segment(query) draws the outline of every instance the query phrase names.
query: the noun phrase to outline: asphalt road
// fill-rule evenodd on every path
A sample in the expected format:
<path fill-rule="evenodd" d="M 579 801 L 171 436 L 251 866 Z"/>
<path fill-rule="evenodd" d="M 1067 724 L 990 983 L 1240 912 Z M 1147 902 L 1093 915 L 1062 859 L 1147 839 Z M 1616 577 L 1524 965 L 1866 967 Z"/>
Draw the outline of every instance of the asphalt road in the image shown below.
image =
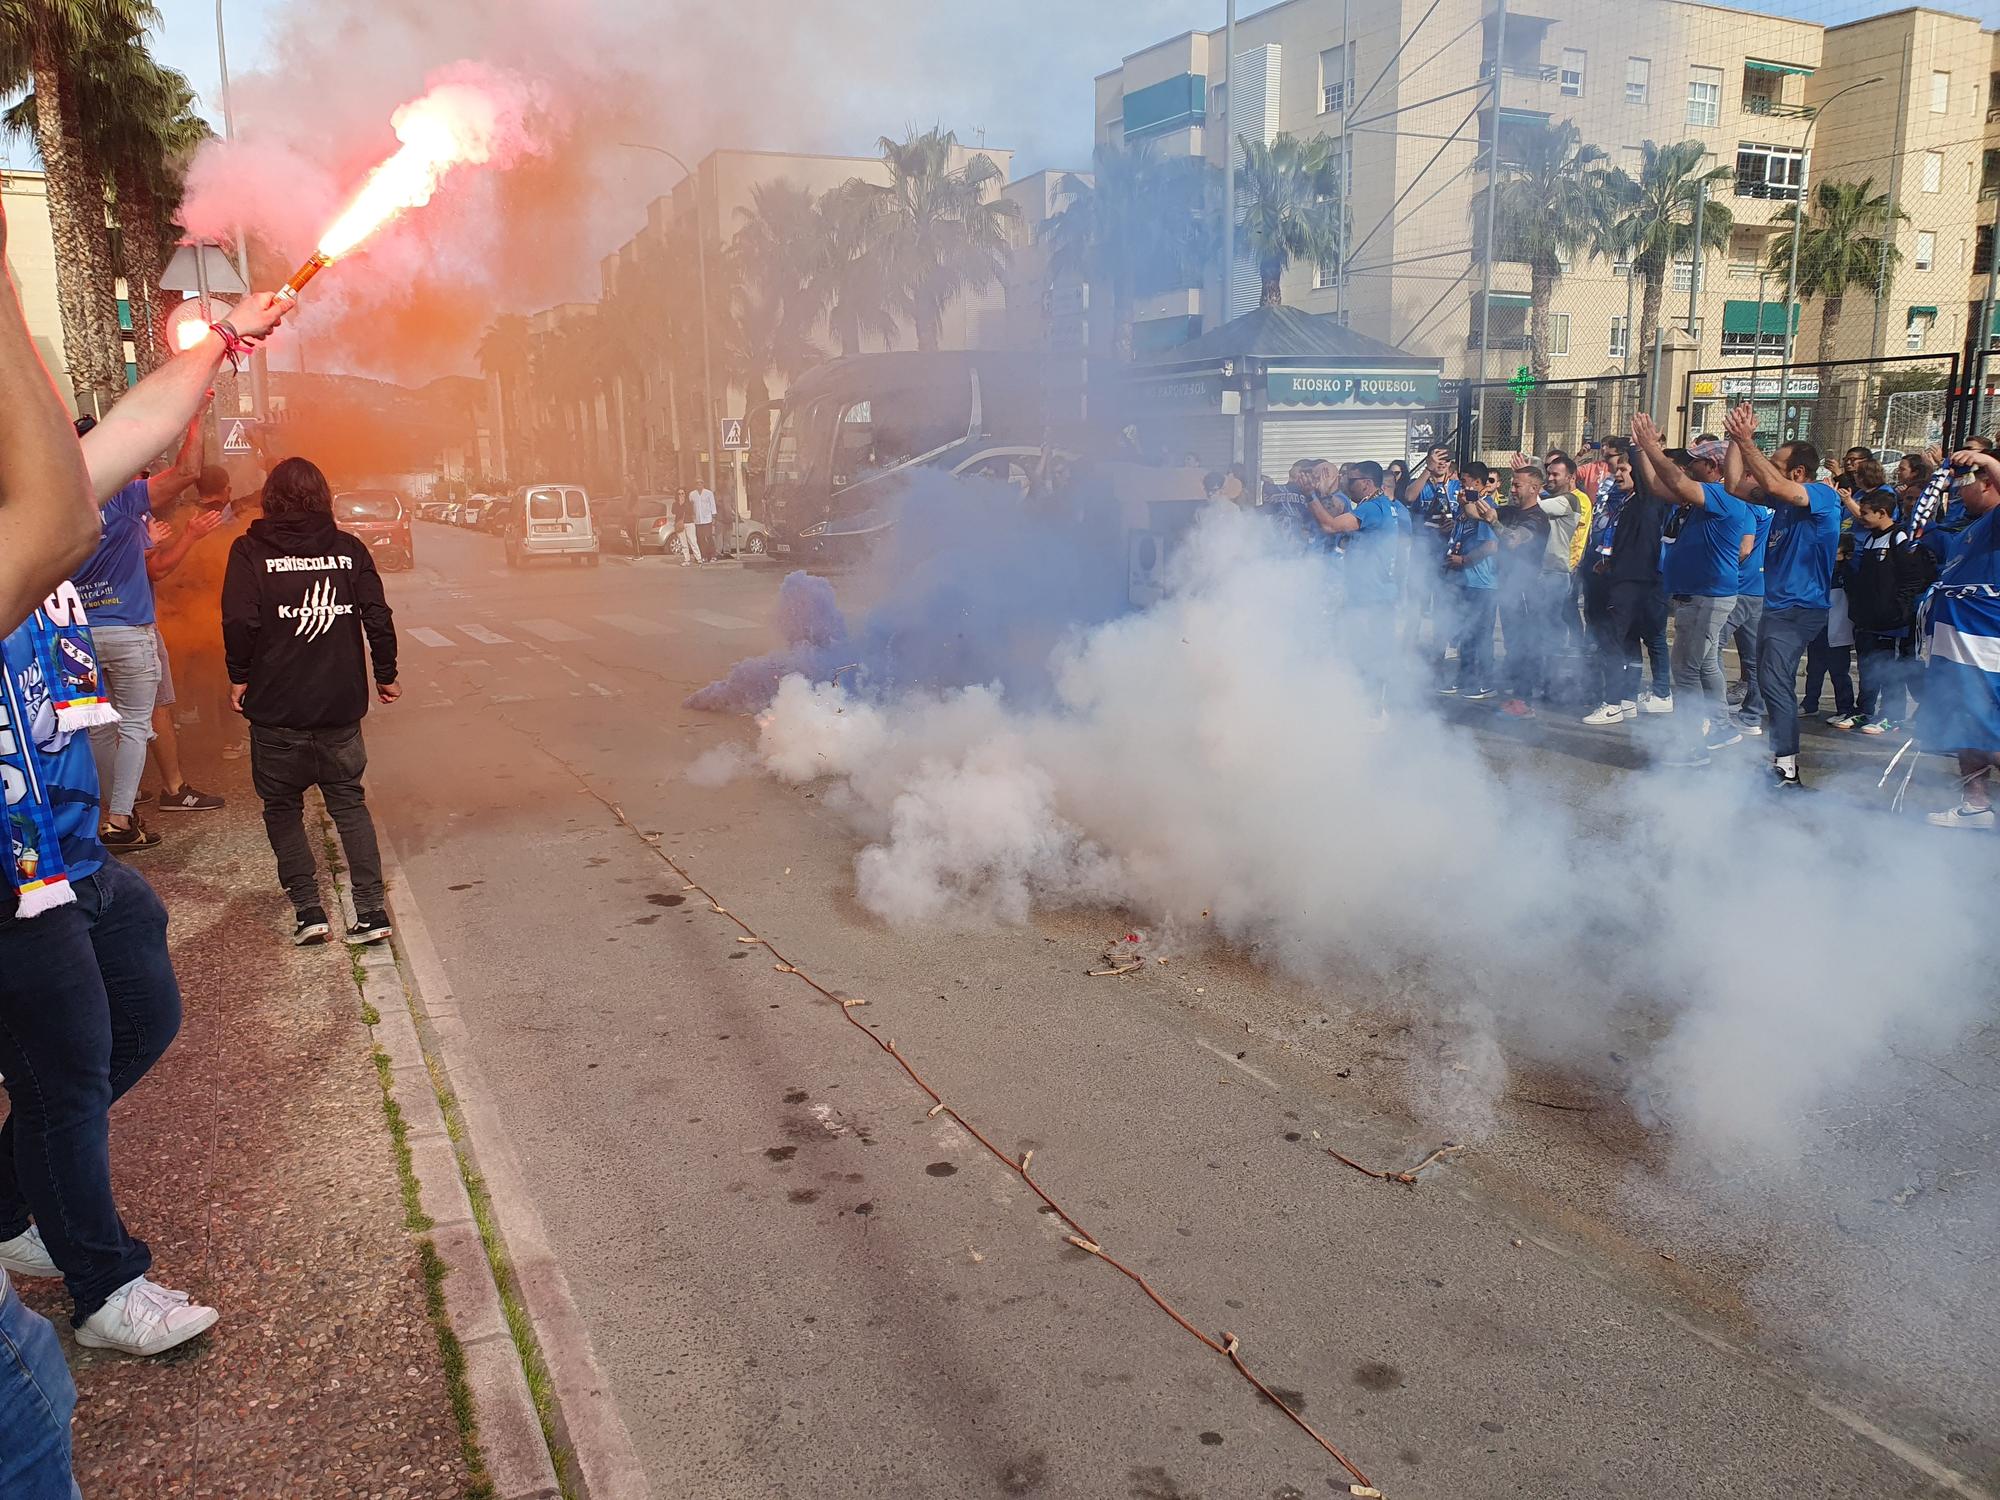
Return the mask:
<path fill-rule="evenodd" d="M 815 993 L 684 884 L 658 850 L 862 1017 L 1004 1153 L 1034 1152 L 1033 1175 L 1099 1242 L 1207 1333 L 1234 1332 L 1251 1367 L 1395 1500 L 1499 1496 L 1979 1496 L 2000 1492 L 1991 1279 L 1955 1286 L 1964 1349 L 1855 1293 L 1870 1274 L 1896 1281 L 1825 1221 L 1762 1225 L 1748 1238 L 1672 1187 L 1634 1195 L 1657 1145 L 1599 1083 L 1522 1070 L 1493 1135 L 1408 1188 L 1368 1179 L 1325 1153 L 1401 1170 L 1439 1146 L 1403 1098 L 1412 1028 L 1365 980 L 1307 992 L 1218 953 L 1129 980 L 1088 976 L 1119 916 L 1077 912 L 998 932 L 931 934 L 886 930 L 852 900 L 853 836 L 814 793 L 751 778 L 703 789 L 682 774 L 704 749 L 752 737 L 749 722 L 683 710 L 685 694 L 767 644 L 778 569 L 624 563 L 507 572 L 494 539 L 424 525 L 418 571 L 389 580 L 403 641 L 405 699 L 369 718 L 371 794 L 425 912 L 487 1077 L 657 1494 L 664 1497 L 1114 1497 L 1225 1500 L 1346 1494 L 1349 1478 L 1318 1445 L 1120 1275 L 1068 1242 L 1066 1226 Z M 1995 1060 L 1978 1057 L 1949 1130 L 1976 1170 L 1991 1168 Z M 1627 774 L 1578 737 L 1579 775 Z"/>

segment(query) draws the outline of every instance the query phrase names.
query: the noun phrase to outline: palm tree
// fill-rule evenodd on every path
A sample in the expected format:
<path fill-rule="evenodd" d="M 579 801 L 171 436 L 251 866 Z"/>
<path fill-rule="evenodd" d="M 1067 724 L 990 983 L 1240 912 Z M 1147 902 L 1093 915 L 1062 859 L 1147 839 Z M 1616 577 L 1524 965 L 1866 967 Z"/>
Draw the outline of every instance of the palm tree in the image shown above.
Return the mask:
<path fill-rule="evenodd" d="M 822 194 L 815 205 L 821 253 L 813 272 L 813 297 L 824 310 L 829 334 L 843 356 L 860 354 L 864 339 L 871 334 L 886 345 L 896 341 L 897 321 L 888 283 L 886 258 L 880 251 L 880 200 L 865 183 L 851 181 Z"/>
<path fill-rule="evenodd" d="M 1244 157 L 1236 178 L 1240 210 L 1238 226 L 1262 280 L 1260 307 L 1283 306 L 1282 275 L 1293 262 L 1305 262 L 1337 271 L 1344 241 L 1345 218 L 1339 157 L 1330 141 L 1319 135 L 1304 140 L 1280 133 L 1268 144 L 1240 135 L 1237 140 Z"/>
<path fill-rule="evenodd" d="M 884 136 L 878 141 L 891 181 L 856 189 L 873 197 L 873 225 L 890 304 L 913 325 L 920 351 L 938 348 L 944 311 L 959 297 L 997 285 L 1005 273 L 1010 244 L 1021 217 L 1018 205 L 997 194 L 1002 175 L 989 156 L 974 153 L 962 167 L 953 165 L 959 147 L 954 133 L 934 128 L 899 141 Z"/>
<path fill-rule="evenodd" d="M 1213 254 L 1209 190 L 1214 170 L 1194 157 L 1160 162 L 1143 142 L 1135 146 L 1098 146 L 1089 178 L 1067 173 L 1057 187 L 1064 205 L 1043 224 L 1042 237 L 1049 250 L 1048 273 L 1051 283 L 1070 276 L 1091 286 L 1112 315 L 1114 352 L 1129 357 L 1134 301 L 1149 291 L 1199 285 Z"/>
<path fill-rule="evenodd" d="M 122 352 L 104 203 L 104 172 L 88 146 L 80 84 L 85 58 L 94 46 L 134 37 L 158 17 L 150 0 L 0 0 L 0 92 L 14 92 L 32 80 L 37 98 L 32 127 L 46 177 L 67 363 L 78 394 L 108 397 L 124 387 Z"/>
<path fill-rule="evenodd" d="M 1649 140 L 1643 143 L 1641 169 L 1637 180 L 1619 169 L 1612 172 L 1610 186 L 1622 210 L 1608 239 L 1613 249 L 1628 260 L 1632 273 L 1643 278 L 1642 311 L 1638 349 L 1651 348 L 1658 326 L 1660 309 L 1672 263 L 1685 256 L 1694 260 L 1696 276 L 1709 251 L 1727 248 L 1734 215 L 1710 193 L 1702 210 L 1701 246 L 1694 246 L 1695 207 L 1704 184 L 1711 188 L 1731 178 L 1729 166 L 1703 167 L 1706 149 L 1699 140 L 1687 140 L 1663 147 Z"/>
<path fill-rule="evenodd" d="M 820 266 L 824 251 L 815 201 L 810 192 L 786 182 L 753 185 L 750 205 L 739 212 L 742 223 L 722 261 L 729 315 L 721 331 L 722 363 L 731 381 L 744 387 L 746 411 L 766 404 L 773 378 L 788 380 L 825 357 L 810 335 L 822 311 Z"/>
<path fill-rule="evenodd" d="M 1546 382 L 1550 376 L 1548 322 L 1555 286 L 1569 265 L 1579 257 L 1606 253 L 1615 212 L 1615 195 L 1603 150 L 1582 143 L 1577 125 L 1567 120 L 1512 133 L 1508 138 L 1520 148 L 1518 160 L 1504 164 L 1496 199 L 1495 252 L 1498 259 L 1526 263 L 1530 270 L 1530 355 L 1537 382 Z M 1483 222 L 1486 194 L 1482 189 L 1475 206 L 1475 233 Z"/>
<path fill-rule="evenodd" d="M 1798 226 L 1797 290 L 1801 300 L 1822 299 L 1817 359 L 1823 364 L 1833 359 L 1836 332 L 1847 293 L 1857 288 L 1871 289 L 1878 298 L 1888 291 L 1887 283 L 1875 285 L 1885 265 L 1892 272 L 1902 258 L 1891 237 L 1893 224 L 1909 216 L 1891 205 L 1887 195 L 1875 193 L 1872 177 L 1859 182 L 1823 181 L 1814 187 L 1803 224 Z M 1780 231 L 1771 244 L 1767 265 L 1772 276 L 1788 278 L 1792 264 L 1792 234 L 1803 205 L 1796 203 L 1774 225 Z"/>

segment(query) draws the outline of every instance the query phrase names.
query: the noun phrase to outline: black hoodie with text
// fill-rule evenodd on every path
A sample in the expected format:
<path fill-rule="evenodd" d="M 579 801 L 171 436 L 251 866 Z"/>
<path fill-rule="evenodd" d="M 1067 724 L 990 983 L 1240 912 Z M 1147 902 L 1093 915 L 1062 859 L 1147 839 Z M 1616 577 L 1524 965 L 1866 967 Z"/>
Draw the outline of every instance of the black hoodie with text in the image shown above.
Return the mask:
<path fill-rule="evenodd" d="M 397 649 L 393 620 L 373 558 L 362 541 L 338 529 L 330 513 L 302 513 L 260 518 L 232 545 L 222 589 L 222 630 L 230 682 L 247 685 L 242 708 L 251 723 L 275 728 L 322 729 L 358 723 L 368 710 L 370 690 L 364 631 L 377 684 L 396 681 Z"/>

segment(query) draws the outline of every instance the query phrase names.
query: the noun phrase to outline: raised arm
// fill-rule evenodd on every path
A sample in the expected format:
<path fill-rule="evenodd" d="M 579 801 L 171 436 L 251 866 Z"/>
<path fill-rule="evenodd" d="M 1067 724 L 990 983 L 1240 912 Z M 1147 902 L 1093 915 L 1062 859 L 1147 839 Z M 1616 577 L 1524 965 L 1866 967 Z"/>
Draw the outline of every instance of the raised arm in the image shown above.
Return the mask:
<path fill-rule="evenodd" d="M 148 499 L 154 514 L 164 513 L 198 479 L 203 455 L 202 411 L 198 410 L 187 426 L 173 465 L 148 478 Z"/>
<path fill-rule="evenodd" d="M 1733 455 L 1739 456 L 1745 471 L 1748 492 L 1738 492 L 1739 498 L 1768 505 L 1784 504 L 1803 507 L 1810 503 L 1805 484 L 1787 477 L 1754 443 L 1755 421 L 1753 408 L 1746 402 L 1731 410 L 1725 420 L 1725 428 Z"/>
<path fill-rule="evenodd" d="M 1333 513 L 1316 497 L 1307 502 L 1312 515 L 1322 532 L 1333 535 L 1355 532 L 1361 529 L 1359 523 L 1352 512 Z"/>
<path fill-rule="evenodd" d="M 227 351 L 223 335 L 212 331 L 195 346 L 173 357 L 125 394 L 82 440 L 83 455 L 96 501 L 102 505 L 128 483 L 187 426 L 199 412 Z M 227 320 L 244 342 L 256 344 L 274 330 L 293 304 L 265 292 L 246 297 Z"/>
<path fill-rule="evenodd" d="M 168 575 L 178 567 L 195 544 L 218 528 L 221 523 L 221 512 L 201 509 L 191 518 L 178 537 L 154 547 L 146 556 L 146 566 L 149 579 L 156 581 Z"/>
<path fill-rule="evenodd" d="M 1667 457 L 1657 425 L 1648 414 L 1640 412 L 1633 419 L 1632 436 L 1643 479 L 1650 490 L 1683 506 L 1697 507 L 1705 503 L 1702 487 Z"/>
<path fill-rule="evenodd" d="M 0 634 L 12 633 L 96 546 L 101 530 L 78 443 L 59 395 L 33 344 L 5 258 L 6 230 L 4 212 L 0 212 Z"/>

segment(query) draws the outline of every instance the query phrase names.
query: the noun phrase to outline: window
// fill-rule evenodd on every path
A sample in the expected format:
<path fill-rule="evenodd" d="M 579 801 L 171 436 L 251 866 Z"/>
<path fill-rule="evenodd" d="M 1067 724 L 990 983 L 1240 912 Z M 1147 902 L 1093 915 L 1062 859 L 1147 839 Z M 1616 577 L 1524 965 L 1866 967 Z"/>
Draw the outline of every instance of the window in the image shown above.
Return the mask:
<path fill-rule="evenodd" d="M 1804 156 L 1798 148 L 1754 143 L 1740 143 L 1737 151 L 1734 193 L 1739 197 L 1791 200 L 1798 200 L 1804 169 Z"/>
<path fill-rule="evenodd" d="M 1644 106 L 1648 101 L 1650 66 L 1649 59 L 1631 56 L 1628 60 L 1625 88 L 1625 99 L 1628 104 Z"/>
<path fill-rule="evenodd" d="M 1323 50 L 1320 54 L 1321 114 L 1340 114 L 1345 110 L 1346 50 L 1344 45 Z"/>
<path fill-rule="evenodd" d="M 1945 71 L 1933 71 L 1931 75 L 1930 113 L 1941 114 L 1948 112 L 1950 87 L 1950 73 Z"/>
<path fill-rule="evenodd" d="M 1720 353 L 1725 356 L 1750 356 L 1761 353 L 1784 355 L 1786 340 L 1782 331 L 1767 331 L 1760 334 L 1753 331 L 1730 332 L 1726 327 L 1721 337 Z"/>
<path fill-rule="evenodd" d="M 1338 277 L 1334 269 L 1325 263 L 1320 263 L 1315 265 L 1313 286 L 1317 290 L 1330 288 L 1336 285 Z"/>
<path fill-rule="evenodd" d="M 1938 192 L 1941 187 L 1943 164 L 1943 153 L 1932 151 L 1924 153 L 1922 165 L 1922 191 L 1929 193 Z"/>
<path fill-rule="evenodd" d="M 1673 263 L 1671 287 L 1674 292 L 1684 295 L 1694 290 L 1695 276 L 1695 268 L 1692 258 L 1677 258 Z M 1705 275 L 1702 279 L 1705 287 Z"/>
<path fill-rule="evenodd" d="M 1608 352 L 1608 356 L 1615 359 L 1626 357 L 1628 344 L 1628 329 L 1627 320 L 1621 316 L 1615 316 L 1611 319 Z"/>
<path fill-rule="evenodd" d="M 1548 321 L 1548 354 L 1552 356 L 1567 356 L 1570 351 L 1570 314 L 1549 314 Z"/>
<path fill-rule="evenodd" d="M 1935 250 L 1936 234 L 1931 231 L 1919 231 L 1916 236 L 1916 246 L 1913 267 L 1917 270 L 1931 270 L 1935 262 Z"/>
<path fill-rule="evenodd" d="M 1228 86 L 1226 82 L 1219 82 L 1211 88 L 1210 118 L 1214 120 L 1226 119 L 1228 111 Z"/>
<path fill-rule="evenodd" d="M 1690 70 L 1686 116 L 1686 123 L 1698 126 L 1714 126 L 1719 123 L 1722 86 L 1722 71 L 1717 68 L 1696 66 Z"/>
<path fill-rule="evenodd" d="M 1586 57 L 1584 50 L 1564 48 L 1561 55 L 1560 74 L 1560 91 L 1563 96 L 1574 97 L 1582 96 Z"/>
<path fill-rule="evenodd" d="M 1913 352 L 1922 352 L 1935 315 L 1928 310 L 1912 308 L 1908 316 L 1906 326 L 1906 350 Z"/>

